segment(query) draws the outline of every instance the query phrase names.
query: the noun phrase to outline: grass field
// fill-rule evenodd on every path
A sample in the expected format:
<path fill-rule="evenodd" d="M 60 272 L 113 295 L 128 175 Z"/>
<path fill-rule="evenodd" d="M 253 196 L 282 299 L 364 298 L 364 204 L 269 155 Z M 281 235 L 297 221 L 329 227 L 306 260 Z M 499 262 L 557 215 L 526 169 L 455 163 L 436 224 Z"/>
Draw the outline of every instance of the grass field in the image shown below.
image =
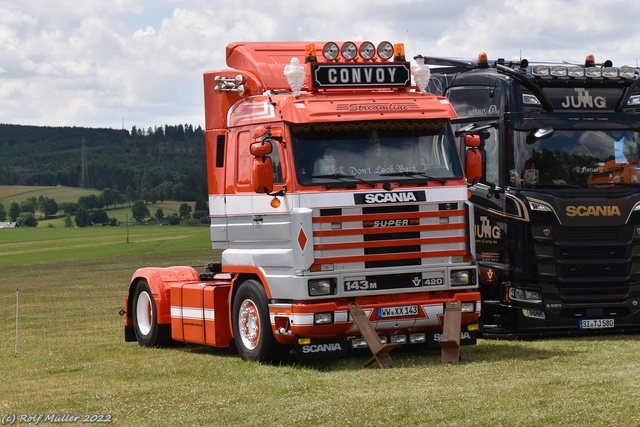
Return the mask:
<path fill-rule="evenodd" d="M 226 351 L 196 347 L 151 349 L 124 342 L 122 318 L 118 315 L 132 273 L 141 266 L 202 265 L 218 256 L 210 247 L 207 227 L 130 227 L 128 244 L 124 228 L 60 229 L 56 228 L 0 230 L 0 411 L 1 421 L 11 421 L 11 416 L 43 414 L 111 414 L 113 426 L 577 426 L 639 426 L 640 336 L 589 337 L 530 341 L 506 341 L 480 340 L 478 346 L 464 347 L 460 364 L 441 365 L 439 352 L 416 352 L 397 350 L 392 353 L 396 367 L 385 370 L 363 367 L 367 353 L 341 360 L 276 366 L 245 362 Z M 16 293 L 18 301 L 18 338 L 16 342 Z"/>

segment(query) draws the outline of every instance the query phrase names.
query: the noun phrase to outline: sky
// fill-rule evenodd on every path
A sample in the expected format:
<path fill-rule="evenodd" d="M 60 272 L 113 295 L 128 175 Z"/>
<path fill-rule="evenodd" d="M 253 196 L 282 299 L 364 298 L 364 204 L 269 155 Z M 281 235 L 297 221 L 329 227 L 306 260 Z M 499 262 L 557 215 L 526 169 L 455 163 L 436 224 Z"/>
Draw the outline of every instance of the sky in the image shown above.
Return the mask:
<path fill-rule="evenodd" d="M 584 61 L 586 54 L 594 54 L 597 63 L 610 58 L 615 66 L 637 65 L 640 54 L 640 2 L 625 0 L 323 0 L 54 0 L 0 0 L 0 123 L 45 126 L 69 126 L 122 129 L 146 129 L 167 125 L 189 124 L 204 127 L 202 75 L 204 71 L 225 68 L 225 48 L 230 42 L 253 41 L 362 41 L 404 43 L 407 58 L 417 55 L 473 58 L 485 51 L 490 58 Z"/>

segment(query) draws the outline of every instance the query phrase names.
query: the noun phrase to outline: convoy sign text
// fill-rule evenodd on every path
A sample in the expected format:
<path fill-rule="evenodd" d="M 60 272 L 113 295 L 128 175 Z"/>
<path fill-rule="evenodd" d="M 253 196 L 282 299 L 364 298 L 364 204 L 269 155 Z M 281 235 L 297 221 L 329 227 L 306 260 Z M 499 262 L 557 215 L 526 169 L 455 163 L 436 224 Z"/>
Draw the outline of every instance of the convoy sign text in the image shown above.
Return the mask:
<path fill-rule="evenodd" d="M 411 82 L 409 63 L 348 63 L 344 64 L 330 63 L 312 63 L 312 84 L 314 88 L 366 87 L 389 87 L 410 86 Z"/>

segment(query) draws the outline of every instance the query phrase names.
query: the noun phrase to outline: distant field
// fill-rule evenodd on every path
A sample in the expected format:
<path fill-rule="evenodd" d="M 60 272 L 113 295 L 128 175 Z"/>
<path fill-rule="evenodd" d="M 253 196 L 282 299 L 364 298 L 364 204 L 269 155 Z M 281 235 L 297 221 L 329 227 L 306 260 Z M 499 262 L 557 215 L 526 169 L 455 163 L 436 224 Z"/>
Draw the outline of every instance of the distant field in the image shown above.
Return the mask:
<path fill-rule="evenodd" d="M 66 187 L 24 186 L 0 186 L 0 204 L 4 205 L 5 211 L 8 211 L 9 207 L 12 202 L 20 203 L 30 197 L 34 197 L 38 198 L 40 196 L 52 198 L 59 204 L 65 202 L 77 202 L 80 197 L 87 196 L 93 194 L 98 195 L 102 192 L 97 190 Z M 151 204 L 147 205 L 151 215 L 155 215 L 158 208 L 162 209 L 165 217 L 174 213 L 178 213 L 180 205 L 185 202 L 169 201 L 165 201 L 161 203 Z M 126 206 L 106 210 L 107 215 L 111 218 L 116 218 L 119 222 L 132 221 L 131 208 Z M 64 227 L 64 219 L 61 211 L 58 217 L 47 220 L 38 219 L 38 228 L 49 227 Z"/>
<path fill-rule="evenodd" d="M 369 356 L 366 352 L 343 360 L 285 364 L 278 366 L 243 361 L 227 351 L 194 346 L 150 350 L 124 341 L 122 318 L 118 315 L 133 271 L 141 266 L 200 265 L 219 259 L 220 253 L 211 249 L 207 227 L 130 227 L 128 244 L 125 228 L 57 229 L 0 229 L 0 417 L 8 425 L 12 415 L 57 414 L 108 414 L 114 426 L 443 426 L 467 427 L 526 426 L 639 426 L 638 394 L 640 335 L 519 341 L 479 340 L 478 345 L 461 349 L 461 363 L 442 366 L 439 352 L 393 350 L 394 369 L 363 368 Z"/>
<path fill-rule="evenodd" d="M 56 200 L 57 203 L 68 202 L 76 202 L 81 196 L 87 196 L 92 194 L 99 195 L 101 192 L 97 190 L 68 187 L 25 186 L 0 186 L 0 201 L 4 206 L 7 211 L 11 202 L 15 202 L 19 203 L 30 197 L 34 197 L 45 196 Z"/>

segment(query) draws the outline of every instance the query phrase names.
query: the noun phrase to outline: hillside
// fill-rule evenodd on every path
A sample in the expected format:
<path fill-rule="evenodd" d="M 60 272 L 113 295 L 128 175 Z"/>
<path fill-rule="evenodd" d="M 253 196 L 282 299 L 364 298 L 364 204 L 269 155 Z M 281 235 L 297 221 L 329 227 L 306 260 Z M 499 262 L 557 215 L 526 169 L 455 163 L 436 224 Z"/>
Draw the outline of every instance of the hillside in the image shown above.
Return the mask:
<path fill-rule="evenodd" d="M 0 185 L 25 186 L 79 187 L 100 190 L 107 188 L 115 189 L 121 192 L 134 191 L 139 193 L 152 190 L 162 191 L 164 199 L 191 200 L 206 198 L 206 169 L 204 132 L 200 126 L 195 129 L 190 125 L 164 126 L 144 131 L 134 128 L 130 131 L 125 130 L 73 127 L 47 127 L 0 124 Z"/>

